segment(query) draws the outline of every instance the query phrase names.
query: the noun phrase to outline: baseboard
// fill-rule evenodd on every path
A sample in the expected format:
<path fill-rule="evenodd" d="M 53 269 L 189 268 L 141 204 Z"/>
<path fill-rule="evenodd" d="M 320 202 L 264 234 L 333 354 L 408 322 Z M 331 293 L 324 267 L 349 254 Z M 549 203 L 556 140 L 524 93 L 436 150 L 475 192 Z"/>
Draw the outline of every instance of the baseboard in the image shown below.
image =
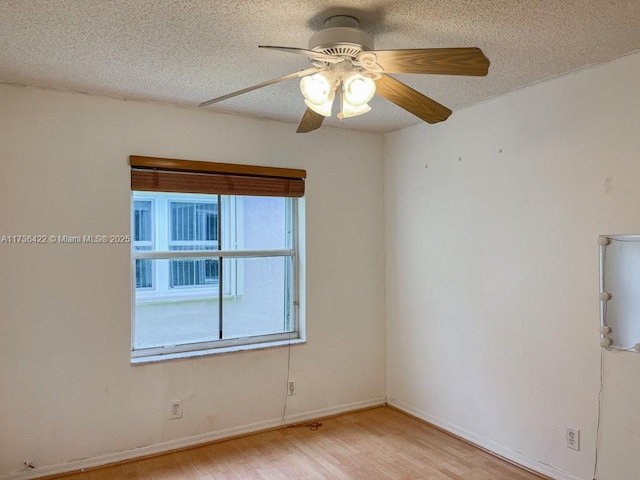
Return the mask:
<path fill-rule="evenodd" d="M 485 438 L 440 418 L 424 412 L 394 400 L 388 402 L 388 405 L 432 425 L 466 441 L 486 451 L 533 472 L 555 480 L 583 480 L 566 472 L 559 470 L 544 463 L 529 457 L 519 452 L 512 450 L 489 439 Z"/>
<path fill-rule="evenodd" d="M 277 418 L 231 428 L 168 441 L 128 450 L 53 465 L 37 466 L 36 468 L 18 472 L 5 474 L 0 474 L 0 480 L 29 480 L 44 477 L 50 477 L 58 475 L 86 470 L 129 461 L 137 459 L 166 453 L 213 442 L 281 427 L 282 418 Z M 294 424 L 329 417 L 363 409 L 381 406 L 387 402 L 385 396 L 373 399 L 335 406 L 293 415 L 287 415 L 285 424 Z"/>

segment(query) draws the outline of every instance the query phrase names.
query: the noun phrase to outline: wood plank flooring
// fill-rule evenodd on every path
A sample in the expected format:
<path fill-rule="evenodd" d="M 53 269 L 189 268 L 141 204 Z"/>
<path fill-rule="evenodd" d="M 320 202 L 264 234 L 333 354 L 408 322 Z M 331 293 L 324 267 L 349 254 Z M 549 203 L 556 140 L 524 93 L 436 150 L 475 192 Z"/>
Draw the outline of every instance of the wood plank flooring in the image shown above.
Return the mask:
<path fill-rule="evenodd" d="M 311 430 L 307 427 L 289 427 L 198 447 L 178 452 L 66 476 L 65 480 L 245 480 L 361 479 L 365 480 L 392 479 L 461 480 L 539 480 L 543 478 L 521 469 L 400 412 L 388 407 L 381 407 L 322 420 L 318 430 Z"/>

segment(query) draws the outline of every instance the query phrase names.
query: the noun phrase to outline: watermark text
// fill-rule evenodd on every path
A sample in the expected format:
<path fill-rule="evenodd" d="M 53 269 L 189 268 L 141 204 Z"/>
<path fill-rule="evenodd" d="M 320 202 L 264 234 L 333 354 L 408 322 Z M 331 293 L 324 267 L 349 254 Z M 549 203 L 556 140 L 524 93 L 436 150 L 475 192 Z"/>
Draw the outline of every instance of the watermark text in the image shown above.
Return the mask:
<path fill-rule="evenodd" d="M 16 234 L 12 235 L 0 235 L 0 244 L 127 244 L 131 243 L 131 235 L 77 235 L 55 234 Z"/>

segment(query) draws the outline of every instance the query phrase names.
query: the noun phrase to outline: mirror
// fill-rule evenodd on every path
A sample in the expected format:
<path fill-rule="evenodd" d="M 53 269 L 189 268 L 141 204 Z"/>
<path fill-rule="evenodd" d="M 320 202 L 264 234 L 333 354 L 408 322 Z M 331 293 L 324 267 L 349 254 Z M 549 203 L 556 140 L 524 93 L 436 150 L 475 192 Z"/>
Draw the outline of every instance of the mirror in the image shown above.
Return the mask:
<path fill-rule="evenodd" d="M 615 235 L 600 237 L 600 296 L 601 318 L 601 345 L 613 349 L 631 350 L 640 351 L 640 235 Z"/>

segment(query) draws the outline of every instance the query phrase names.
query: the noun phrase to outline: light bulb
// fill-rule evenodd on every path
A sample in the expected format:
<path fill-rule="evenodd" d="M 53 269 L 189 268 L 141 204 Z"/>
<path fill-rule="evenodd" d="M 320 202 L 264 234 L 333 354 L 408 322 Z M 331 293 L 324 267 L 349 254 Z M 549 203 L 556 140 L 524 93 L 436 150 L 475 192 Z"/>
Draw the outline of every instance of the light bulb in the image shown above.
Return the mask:
<path fill-rule="evenodd" d="M 336 86 L 336 79 L 334 73 L 327 71 L 323 71 L 310 76 L 303 77 L 301 80 L 300 85 L 301 90 L 306 100 L 315 105 L 321 105 L 327 102 L 331 96 L 332 101 L 333 99 L 332 94 L 335 90 Z"/>
<path fill-rule="evenodd" d="M 351 106 L 356 107 L 366 104 L 374 95 L 376 90 L 375 83 L 371 78 L 360 73 L 351 71 L 345 74 L 342 79 L 343 84 L 344 98 Z"/>

